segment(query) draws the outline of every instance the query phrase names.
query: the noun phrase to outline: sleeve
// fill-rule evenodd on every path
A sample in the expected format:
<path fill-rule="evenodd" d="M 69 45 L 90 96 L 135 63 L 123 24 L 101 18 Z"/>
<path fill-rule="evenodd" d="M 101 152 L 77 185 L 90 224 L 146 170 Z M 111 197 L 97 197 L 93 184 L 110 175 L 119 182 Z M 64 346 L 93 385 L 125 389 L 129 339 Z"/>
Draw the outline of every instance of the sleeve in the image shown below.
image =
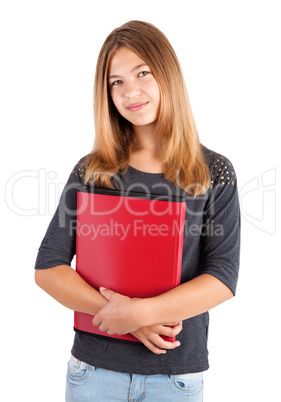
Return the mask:
<path fill-rule="evenodd" d="M 210 196 L 207 201 L 204 216 L 204 223 L 202 233 L 202 241 L 203 245 L 202 256 L 203 260 L 202 273 L 207 273 L 216 277 L 229 287 L 235 296 L 239 270 L 240 254 L 240 210 L 238 194 L 236 173 L 233 166 L 229 160 L 223 156 L 218 156 L 212 168 L 210 190 L 209 188 Z"/>
<path fill-rule="evenodd" d="M 49 225 L 39 248 L 35 264 L 35 269 L 44 269 L 60 265 L 71 265 L 71 262 L 76 252 L 76 226 L 77 204 L 77 191 L 81 189 L 82 183 L 83 170 L 82 163 L 85 159 L 84 156 L 74 167 L 63 190 L 55 213 Z"/>

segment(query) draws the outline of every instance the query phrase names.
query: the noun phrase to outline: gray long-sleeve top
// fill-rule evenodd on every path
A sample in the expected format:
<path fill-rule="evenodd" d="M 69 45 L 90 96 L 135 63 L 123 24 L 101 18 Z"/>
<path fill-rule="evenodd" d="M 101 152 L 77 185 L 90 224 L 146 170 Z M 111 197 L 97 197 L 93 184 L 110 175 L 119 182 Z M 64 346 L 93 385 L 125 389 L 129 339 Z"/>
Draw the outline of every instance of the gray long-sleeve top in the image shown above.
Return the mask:
<path fill-rule="evenodd" d="M 193 197 L 166 180 L 163 173 L 154 174 L 140 171 L 130 166 L 124 175 L 116 175 L 118 183 L 122 182 L 122 187 L 125 191 L 142 192 L 164 195 L 179 195 L 186 200 L 186 211 L 182 261 L 181 284 L 203 273 L 207 273 L 214 276 L 224 283 L 235 294 L 238 277 L 240 248 L 240 214 L 236 175 L 231 162 L 225 157 L 203 146 L 202 152 L 210 168 L 211 184 L 207 192 L 203 196 Z M 209 313 L 207 312 L 183 321 L 183 329 L 177 337 L 180 342 L 181 346 L 164 354 L 158 355 L 154 354 L 141 343 L 116 340 L 109 338 L 76 331 L 74 341 L 71 352 L 76 358 L 96 367 L 122 372 L 147 375 L 158 374 L 168 374 L 173 375 L 203 371 L 209 368 L 207 343 L 208 337 Z M 64 264 L 71 265 L 76 249 L 76 236 L 73 230 L 73 218 L 75 221 L 77 202 L 77 191 L 86 190 L 83 181 L 83 162 L 88 156 L 84 156 L 75 166 L 62 193 L 59 204 L 39 248 L 35 265 L 35 269 L 45 269 Z"/>

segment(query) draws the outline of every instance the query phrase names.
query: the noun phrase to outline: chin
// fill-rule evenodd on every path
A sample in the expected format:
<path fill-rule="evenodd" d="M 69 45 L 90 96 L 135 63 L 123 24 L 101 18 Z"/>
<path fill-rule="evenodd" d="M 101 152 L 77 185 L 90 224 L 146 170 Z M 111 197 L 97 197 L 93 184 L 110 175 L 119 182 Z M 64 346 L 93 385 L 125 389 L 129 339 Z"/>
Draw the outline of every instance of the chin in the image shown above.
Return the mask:
<path fill-rule="evenodd" d="M 129 121 L 133 124 L 131 125 L 140 126 L 146 126 L 154 124 L 156 121 L 156 119 L 140 118 L 138 119 L 132 119 Z"/>
<path fill-rule="evenodd" d="M 141 127 L 142 126 L 147 126 L 153 123 L 151 122 L 131 122 L 133 126 Z"/>

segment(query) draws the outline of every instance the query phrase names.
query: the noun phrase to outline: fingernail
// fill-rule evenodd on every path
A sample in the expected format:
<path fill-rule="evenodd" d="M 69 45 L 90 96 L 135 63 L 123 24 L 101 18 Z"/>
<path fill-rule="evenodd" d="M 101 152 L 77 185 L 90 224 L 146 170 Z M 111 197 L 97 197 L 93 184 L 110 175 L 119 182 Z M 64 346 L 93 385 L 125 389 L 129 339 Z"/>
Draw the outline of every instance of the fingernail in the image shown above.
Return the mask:
<path fill-rule="evenodd" d="M 100 287 L 101 292 L 102 291 L 107 289 L 103 287 Z"/>
<path fill-rule="evenodd" d="M 180 346 L 181 345 L 179 341 L 177 341 L 176 344 L 176 346 Z"/>

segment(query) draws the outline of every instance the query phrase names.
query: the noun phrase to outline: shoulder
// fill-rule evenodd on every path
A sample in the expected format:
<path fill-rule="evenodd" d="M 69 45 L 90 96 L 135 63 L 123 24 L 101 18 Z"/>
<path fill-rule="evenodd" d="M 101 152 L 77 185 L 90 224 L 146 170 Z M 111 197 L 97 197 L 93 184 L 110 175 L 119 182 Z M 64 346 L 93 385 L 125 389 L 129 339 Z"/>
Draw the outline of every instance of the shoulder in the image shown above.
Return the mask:
<path fill-rule="evenodd" d="M 82 157 L 82 158 L 78 160 L 73 169 L 71 173 L 71 176 L 77 176 L 77 178 L 83 178 L 85 174 L 86 168 L 86 166 L 85 165 L 90 154 L 88 154 Z"/>
<path fill-rule="evenodd" d="M 203 146 L 202 153 L 209 167 L 211 179 L 210 180 L 210 186 L 211 188 L 219 184 L 222 186 L 235 186 L 237 180 L 236 173 L 234 167 L 232 163 L 226 156 L 214 151 L 207 148 L 207 147 Z"/>
<path fill-rule="evenodd" d="M 218 163 L 223 163 L 224 161 L 224 160 L 230 163 L 229 159 L 224 155 L 208 148 L 206 146 L 202 146 L 202 153 L 206 161 L 212 171 L 213 166 Z"/>

